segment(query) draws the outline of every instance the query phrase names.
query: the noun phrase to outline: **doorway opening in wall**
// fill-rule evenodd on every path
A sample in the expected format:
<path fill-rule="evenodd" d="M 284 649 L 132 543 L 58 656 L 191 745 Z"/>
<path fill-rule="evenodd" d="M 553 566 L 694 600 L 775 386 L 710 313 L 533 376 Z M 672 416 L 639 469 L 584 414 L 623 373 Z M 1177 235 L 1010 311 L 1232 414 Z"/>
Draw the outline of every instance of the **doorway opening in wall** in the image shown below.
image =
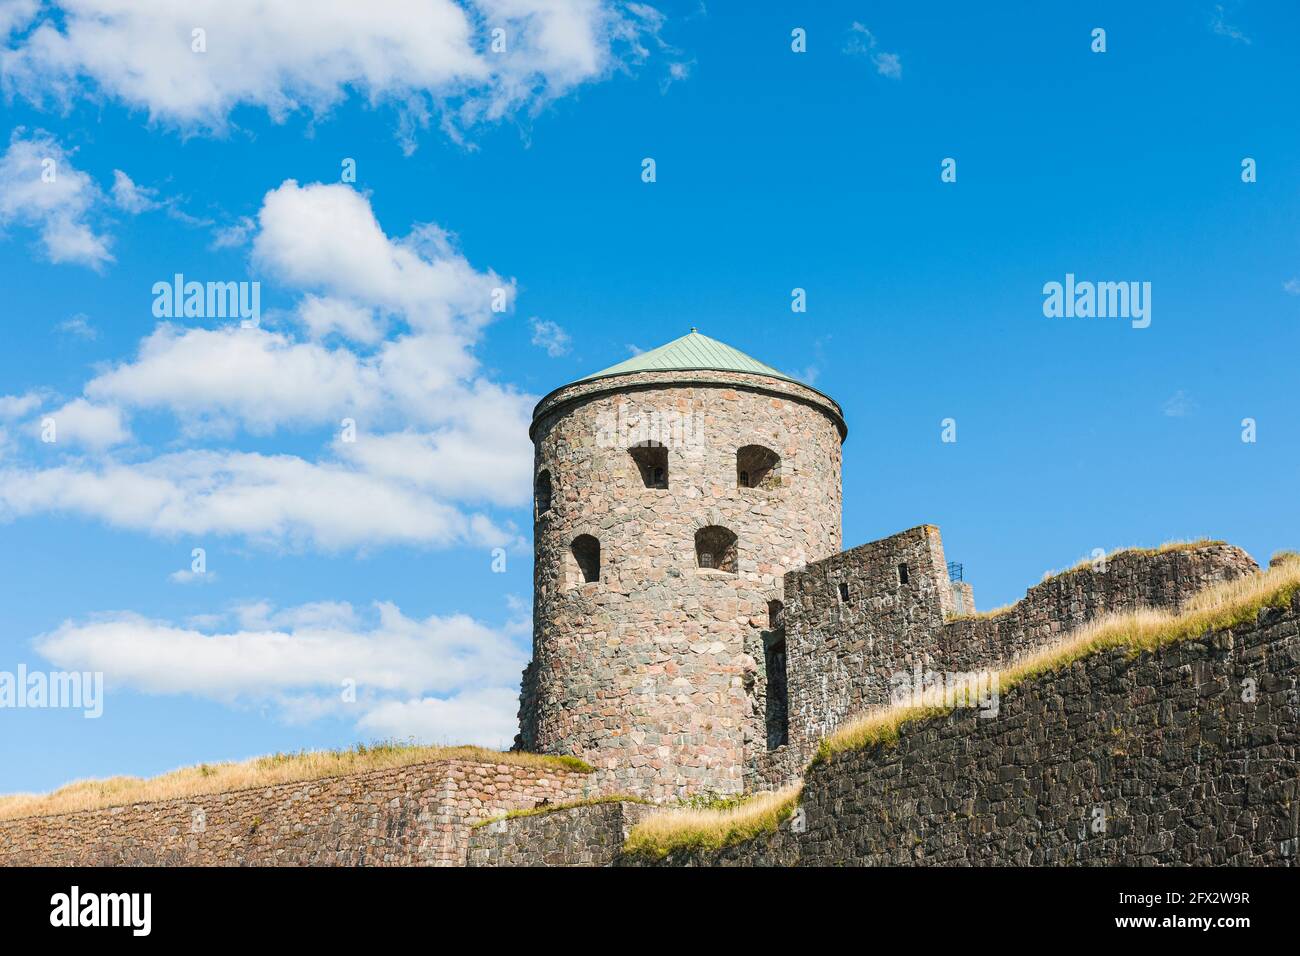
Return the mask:
<path fill-rule="evenodd" d="M 767 747 L 770 752 L 788 743 L 788 694 L 786 646 L 782 602 L 778 600 L 768 601 L 768 630 L 763 634 L 766 687 L 766 703 L 765 708 Z"/>

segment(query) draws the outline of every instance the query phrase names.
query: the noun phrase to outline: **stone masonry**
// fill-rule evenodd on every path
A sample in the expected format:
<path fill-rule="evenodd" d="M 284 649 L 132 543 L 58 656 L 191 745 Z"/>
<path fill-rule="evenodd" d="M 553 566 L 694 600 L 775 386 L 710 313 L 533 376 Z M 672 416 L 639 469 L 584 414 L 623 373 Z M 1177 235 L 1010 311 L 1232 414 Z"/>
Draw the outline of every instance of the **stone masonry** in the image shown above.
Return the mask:
<path fill-rule="evenodd" d="M 595 795 L 593 774 L 567 770 L 460 760 L 448 760 L 296 783 L 63 814 L 0 820 L 0 865 L 220 865 L 459 866 L 465 863 L 471 824 L 507 811 L 581 799 Z"/>
<path fill-rule="evenodd" d="M 892 683 L 901 675 L 934 672 L 970 673 L 989 670 L 1050 644 L 1103 614 L 1145 607 L 1176 609 L 1198 590 L 1257 571 L 1256 563 L 1241 549 L 1221 544 L 1159 552 L 1118 552 L 1096 570 L 1090 566 L 1056 575 L 1033 587 L 1020 602 L 993 616 L 957 617 L 938 528 L 927 524 L 825 559 L 786 576 L 785 632 L 788 656 L 791 753 L 781 767 L 787 779 L 798 772 L 824 738 L 846 718 L 889 702 Z"/>
<path fill-rule="evenodd" d="M 656 809 L 653 805 L 624 801 L 590 804 L 496 821 L 472 828 L 467 865 L 475 867 L 506 866 L 609 866 L 615 863 L 632 828 Z"/>
<path fill-rule="evenodd" d="M 787 571 L 840 550 L 840 444 L 845 430 L 838 407 L 820 393 L 791 381 L 742 373 L 657 371 L 586 381 L 557 390 L 539 403 L 533 425 L 539 493 L 535 529 L 534 658 L 524 677 L 519 745 L 524 750 L 578 756 L 612 779 L 609 788 L 655 799 L 672 799 L 703 791 L 734 794 L 745 788 L 746 768 L 760 765 L 767 753 L 766 661 Z M 701 566 L 696 534 L 711 534 L 734 535 L 733 568 L 721 546 L 713 568 Z M 575 555 L 581 535 L 598 542 L 598 570 Z M 767 472 L 747 461 L 763 462 L 765 453 L 778 460 Z M 755 487 L 743 486 L 738 472 L 752 468 Z"/>
<path fill-rule="evenodd" d="M 798 814 L 770 834 L 714 853 L 678 853 L 661 862 L 671 866 L 996 865 L 1004 866 L 1297 865 L 1300 847 L 1300 596 L 1297 592 L 1288 607 L 1264 609 L 1253 622 L 1136 655 L 1123 648 L 1094 654 L 1055 672 L 1033 678 L 1003 693 L 997 718 L 987 720 L 972 708 L 901 725 L 898 742 L 845 753 L 809 768 Z"/>

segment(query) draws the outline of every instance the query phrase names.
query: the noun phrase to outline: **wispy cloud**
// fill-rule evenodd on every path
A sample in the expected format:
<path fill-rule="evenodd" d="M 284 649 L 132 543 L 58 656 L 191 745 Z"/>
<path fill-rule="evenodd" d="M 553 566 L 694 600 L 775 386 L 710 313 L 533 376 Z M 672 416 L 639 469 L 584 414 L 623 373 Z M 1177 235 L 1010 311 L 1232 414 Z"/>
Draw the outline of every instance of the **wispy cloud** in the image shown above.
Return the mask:
<path fill-rule="evenodd" d="M 550 357 L 559 357 L 568 353 L 570 349 L 570 335 L 555 321 L 532 318 L 530 322 L 532 333 L 531 341 L 533 345 L 543 348 Z"/>
<path fill-rule="evenodd" d="M 851 25 L 848 36 L 842 51 L 848 55 L 869 57 L 878 74 L 896 80 L 901 79 L 902 73 L 901 57 L 897 54 L 880 50 L 877 38 L 864 24 L 855 21 Z"/>
<path fill-rule="evenodd" d="M 98 338 L 98 331 L 90 322 L 87 316 L 83 313 L 79 313 L 58 324 L 55 328 L 60 334 L 87 341 L 92 341 Z"/>
<path fill-rule="evenodd" d="M 126 213 L 136 214 L 158 208 L 160 204 L 157 200 L 155 190 L 141 187 L 134 183 L 128 175 L 121 170 L 114 170 L 114 182 L 112 188 L 112 197 L 115 204 Z"/>
<path fill-rule="evenodd" d="M 1237 27 L 1226 22 L 1225 7 L 1221 4 L 1216 4 L 1210 20 L 1212 31 L 1216 34 L 1244 44 L 1251 44 L 1251 39 L 1244 32 Z"/>
<path fill-rule="evenodd" d="M 1193 412 L 1198 405 L 1186 390 L 1179 389 L 1163 404 L 1163 414 L 1168 417 L 1185 417 Z"/>

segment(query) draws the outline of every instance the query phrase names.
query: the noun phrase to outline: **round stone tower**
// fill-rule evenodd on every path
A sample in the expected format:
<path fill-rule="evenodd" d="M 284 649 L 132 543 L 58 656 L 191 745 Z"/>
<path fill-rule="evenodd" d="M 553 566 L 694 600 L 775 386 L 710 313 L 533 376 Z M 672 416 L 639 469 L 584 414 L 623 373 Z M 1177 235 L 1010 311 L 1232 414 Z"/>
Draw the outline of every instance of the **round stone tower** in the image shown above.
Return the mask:
<path fill-rule="evenodd" d="M 518 745 L 524 750 L 577 756 L 592 764 L 619 789 L 655 799 L 756 789 L 777 776 L 786 736 L 784 634 L 781 623 L 783 574 L 841 549 L 841 445 L 847 431 L 840 407 L 827 396 L 694 330 L 680 339 L 550 393 L 535 408 L 530 434 L 535 444 L 535 579 L 533 660 L 524 674 Z"/>

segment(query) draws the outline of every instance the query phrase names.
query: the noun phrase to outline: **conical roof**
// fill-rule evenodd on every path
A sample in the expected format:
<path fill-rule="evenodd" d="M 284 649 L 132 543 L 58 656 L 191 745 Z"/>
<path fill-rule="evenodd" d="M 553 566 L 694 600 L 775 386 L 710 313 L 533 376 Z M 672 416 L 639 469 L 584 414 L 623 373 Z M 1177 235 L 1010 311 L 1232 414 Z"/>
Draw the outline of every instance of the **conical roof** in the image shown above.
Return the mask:
<path fill-rule="evenodd" d="M 777 370 L 722 342 L 704 335 L 693 329 L 688 334 L 659 347 L 643 353 L 579 380 L 583 381 L 615 375 L 654 370 L 686 371 L 695 370 L 728 371 L 764 375 L 790 381 L 796 380 Z"/>

